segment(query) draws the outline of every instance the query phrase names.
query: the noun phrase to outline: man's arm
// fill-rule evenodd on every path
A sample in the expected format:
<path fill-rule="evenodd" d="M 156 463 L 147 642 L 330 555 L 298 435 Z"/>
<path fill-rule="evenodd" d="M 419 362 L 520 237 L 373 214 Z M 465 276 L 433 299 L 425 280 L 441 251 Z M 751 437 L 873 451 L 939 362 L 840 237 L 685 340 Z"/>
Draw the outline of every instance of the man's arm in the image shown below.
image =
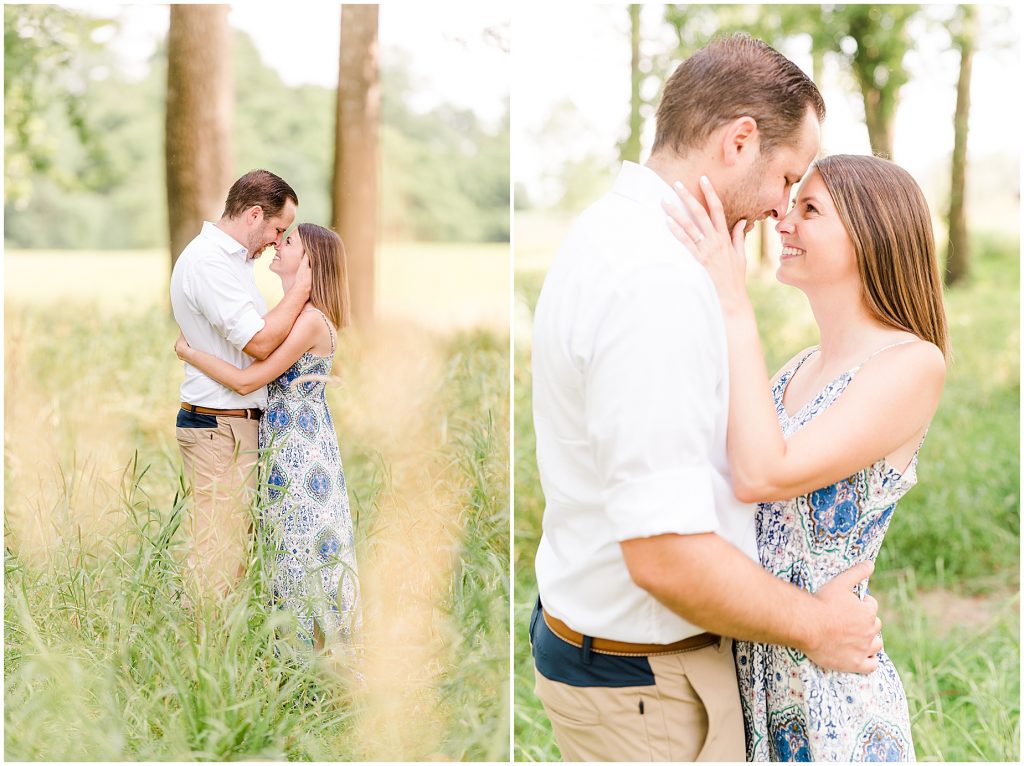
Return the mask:
<path fill-rule="evenodd" d="M 667 534 L 624 541 L 619 544 L 633 581 L 682 618 L 715 633 L 747 640 L 792 646 L 823 667 L 847 672 L 870 673 L 878 666 L 877 653 L 882 649 L 876 599 L 869 595 L 861 601 L 852 588 L 872 573 L 874 564 L 865 561 L 844 572 L 812 595 L 768 573 L 719 536 L 712 533 L 687 535 Z"/>
<path fill-rule="evenodd" d="M 308 255 L 304 255 L 298 268 L 295 281 L 279 303 L 263 317 L 264 327 L 254 335 L 243 348 L 244 352 L 255 359 L 262 361 L 266 359 L 278 348 L 288 335 L 303 307 L 309 299 L 311 287 L 311 269 L 309 265 Z"/>

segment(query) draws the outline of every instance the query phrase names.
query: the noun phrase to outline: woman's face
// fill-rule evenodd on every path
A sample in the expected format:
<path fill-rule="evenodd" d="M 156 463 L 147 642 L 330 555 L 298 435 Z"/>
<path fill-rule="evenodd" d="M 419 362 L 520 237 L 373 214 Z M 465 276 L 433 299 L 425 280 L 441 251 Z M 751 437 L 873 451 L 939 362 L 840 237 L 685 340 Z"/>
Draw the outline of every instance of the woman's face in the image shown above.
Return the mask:
<path fill-rule="evenodd" d="M 798 189 L 793 206 L 788 213 L 776 226 L 783 245 L 777 276 L 780 282 L 804 289 L 820 285 L 834 285 L 851 279 L 859 283 L 855 249 L 829 193 L 817 169 L 811 171 Z"/>
<path fill-rule="evenodd" d="M 305 249 L 296 228 L 287 236 L 277 251 L 270 264 L 270 270 L 283 279 L 296 273 Z"/>

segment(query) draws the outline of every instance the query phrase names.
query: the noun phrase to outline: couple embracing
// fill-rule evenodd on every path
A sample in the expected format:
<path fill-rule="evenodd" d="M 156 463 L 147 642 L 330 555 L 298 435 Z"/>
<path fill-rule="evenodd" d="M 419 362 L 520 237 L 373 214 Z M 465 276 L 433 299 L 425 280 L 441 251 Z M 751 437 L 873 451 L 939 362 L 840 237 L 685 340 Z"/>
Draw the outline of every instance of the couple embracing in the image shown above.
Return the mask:
<path fill-rule="evenodd" d="M 539 596 L 530 625 L 537 690 L 565 760 L 912 760 L 914 756 L 906 697 L 896 670 L 883 650 L 876 602 L 866 584 L 897 502 L 916 482 L 917 456 L 943 387 L 948 338 L 929 210 L 917 183 L 892 162 L 868 156 L 817 157 L 825 106 L 817 87 L 790 61 L 757 39 L 736 35 L 714 41 L 680 65 L 664 86 L 651 158 L 643 165 L 625 163 L 612 190 L 582 214 L 552 264 L 536 307 L 533 344 L 533 395 L 538 465 L 546 503 L 536 565 Z M 756 221 L 775 217 L 783 246 L 777 278 L 807 295 L 820 333 L 820 344 L 798 352 L 769 379 L 745 282 L 744 238 Z"/>
<path fill-rule="evenodd" d="M 244 575 L 255 506 L 258 533 L 269 551 L 273 599 L 294 615 L 294 632 L 303 643 L 327 650 L 351 645 L 359 626 L 358 589 L 353 529 L 337 437 L 325 398 L 325 386 L 333 364 L 338 332 L 350 322 L 345 248 L 337 233 L 308 222 L 293 227 L 299 198 L 290 185 L 272 172 L 256 169 L 239 178 L 230 188 L 220 220 L 207 223 L 176 260 L 170 286 L 172 310 L 181 331 L 174 350 L 186 366 L 175 430 L 194 501 L 188 524 L 191 547 L 187 563 L 193 589 L 202 596 L 226 593 Z M 254 280 L 254 262 L 268 248 L 275 250 L 270 268 L 281 280 L 285 297 L 269 312 Z"/>

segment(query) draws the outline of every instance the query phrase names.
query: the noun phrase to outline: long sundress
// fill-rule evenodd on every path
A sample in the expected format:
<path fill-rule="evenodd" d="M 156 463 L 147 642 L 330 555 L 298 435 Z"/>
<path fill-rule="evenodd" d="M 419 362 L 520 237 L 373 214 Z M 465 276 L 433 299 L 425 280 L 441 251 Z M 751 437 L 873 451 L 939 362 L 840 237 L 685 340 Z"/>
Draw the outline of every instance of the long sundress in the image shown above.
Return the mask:
<path fill-rule="evenodd" d="M 338 441 L 325 396 L 326 379 L 331 370 L 336 344 L 333 328 L 319 310 L 331 333 L 332 349 L 328 357 L 306 352 L 283 374 L 268 385 L 268 404 L 259 425 L 259 447 L 268 464 L 266 480 L 261 483 L 262 521 L 274 551 L 271 578 L 275 602 L 296 615 L 301 640 L 313 642 L 315 621 L 328 644 L 338 640 L 350 644 L 359 628 L 358 585 L 353 528 Z"/>
<path fill-rule="evenodd" d="M 828 671 L 814 664 L 798 650 L 778 645 L 737 641 L 735 651 L 748 761 L 915 761 L 906 696 L 898 674 L 884 651 L 879 654 L 880 666 L 869 675 Z M 845 479 L 793 499 L 759 504 L 756 521 L 757 544 L 762 566 L 775 575 L 811 592 L 856 563 L 875 559 L 897 502 L 916 482 L 917 451 L 903 475 L 883 459 Z M 791 369 L 782 374 L 773 389 L 776 412 L 786 439 L 832 405 L 852 381 L 863 362 L 835 379 L 792 417 L 783 405 L 783 395 L 792 376 L 817 349 L 812 349 Z M 900 343 L 877 350 L 872 356 Z"/>

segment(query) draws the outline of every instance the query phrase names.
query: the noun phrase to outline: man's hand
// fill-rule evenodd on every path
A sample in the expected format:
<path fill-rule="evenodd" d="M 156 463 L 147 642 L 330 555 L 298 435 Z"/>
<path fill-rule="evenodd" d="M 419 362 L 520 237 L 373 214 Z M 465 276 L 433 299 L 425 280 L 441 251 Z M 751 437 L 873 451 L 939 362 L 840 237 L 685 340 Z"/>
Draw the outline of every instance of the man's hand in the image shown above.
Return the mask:
<path fill-rule="evenodd" d="M 878 602 L 868 594 L 862 601 L 853 589 L 873 572 L 874 562 L 861 562 L 837 576 L 813 595 L 820 605 L 817 638 L 813 645 L 804 649 L 811 661 L 827 669 L 866 674 L 873 672 L 879 665 L 877 654 L 882 649 L 881 622 L 877 617 Z"/>
<path fill-rule="evenodd" d="M 190 347 L 182 332 L 179 329 L 179 334 L 174 345 L 174 350 L 178 358 L 183 361 L 189 361 L 185 358 Z"/>
<path fill-rule="evenodd" d="M 312 273 L 308 253 L 304 253 L 301 260 L 296 273 L 296 278 L 292 288 L 295 292 L 303 297 L 303 302 L 308 299 L 311 291 L 312 277 Z"/>

